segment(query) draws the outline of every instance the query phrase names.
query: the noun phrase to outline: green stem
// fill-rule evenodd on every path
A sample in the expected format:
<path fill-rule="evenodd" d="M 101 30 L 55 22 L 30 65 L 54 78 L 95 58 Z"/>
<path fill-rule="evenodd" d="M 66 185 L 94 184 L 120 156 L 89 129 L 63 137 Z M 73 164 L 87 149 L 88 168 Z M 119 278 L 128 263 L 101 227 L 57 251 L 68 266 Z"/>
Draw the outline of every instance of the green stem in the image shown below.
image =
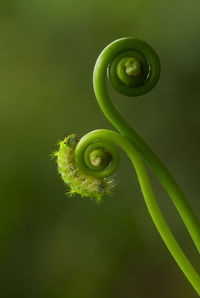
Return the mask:
<path fill-rule="evenodd" d="M 113 131 L 101 129 L 89 133 L 82 137 L 77 146 L 76 151 L 76 159 L 82 159 L 82 154 L 87 146 L 96 140 L 102 139 L 103 142 L 109 142 L 111 141 L 120 146 L 127 154 L 131 160 L 134 166 L 141 188 L 147 207 L 155 225 L 157 229 L 169 250 L 177 263 L 180 267 L 187 278 L 190 282 L 193 287 L 200 296 L 200 277 L 195 270 L 180 247 L 167 224 L 164 218 L 156 200 L 154 194 L 147 172 L 146 168 L 142 159 L 140 155 L 129 140 L 125 137 Z"/>
<path fill-rule="evenodd" d="M 113 61 L 113 57 L 129 47 L 130 49 L 131 38 L 127 38 L 126 40 L 122 39 L 112 43 L 107 47 L 106 47 L 97 60 L 94 71 L 93 80 L 95 94 L 98 102 L 103 112 L 107 118 L 124 137 L 125 135 L 141 154 L 148 163 L 170 196 L 191 236 L 200 254 L 200 225 L 198 220 L 186 198 L 179 186 L 166 167 L 150 147 L 119 113 L 110 100 L 106 87 L 106 79 L 107 67 Z M 159 62 L 155 61 L 153 62 L 157 63 Z"/>

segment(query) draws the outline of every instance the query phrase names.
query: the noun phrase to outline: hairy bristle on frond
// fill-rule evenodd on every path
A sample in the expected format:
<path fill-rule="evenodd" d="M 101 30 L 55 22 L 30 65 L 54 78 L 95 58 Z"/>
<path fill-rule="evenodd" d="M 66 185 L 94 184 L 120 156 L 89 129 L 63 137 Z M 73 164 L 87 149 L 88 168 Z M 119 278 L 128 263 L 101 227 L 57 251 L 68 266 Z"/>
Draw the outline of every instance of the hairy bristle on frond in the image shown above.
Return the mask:
<path fill-rule="evenodd" d="M 52 154 L 56 159 L 58 167 L 58 171 L 60 174 L 65 184 L 69 187 L 67 193 L 71 197 L 75 192 L 83 197 L 86 197 L 100 201 L 103 196 L 112 194 L 113 189 L 115 185 L 114 179 L 110 178 L 97 178 L 86 174 L 77 167 L 75 163 L 74 154 L 79 138 L 74 134 L 73 134 L 66 137 L 63 141 L 59 142 L 59 146 L 58 151 Z"/>

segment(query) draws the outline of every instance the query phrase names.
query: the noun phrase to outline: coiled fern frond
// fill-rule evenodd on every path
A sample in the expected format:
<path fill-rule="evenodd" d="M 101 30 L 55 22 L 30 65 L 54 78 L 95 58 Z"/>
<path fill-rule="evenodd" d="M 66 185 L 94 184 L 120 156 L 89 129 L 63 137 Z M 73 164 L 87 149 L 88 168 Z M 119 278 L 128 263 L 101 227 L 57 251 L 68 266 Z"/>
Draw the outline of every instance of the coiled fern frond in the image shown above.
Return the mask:
<path fill-rule="evenodd" d="M 64 181 L 70 188 L 70 194 L 77 193 L 84 197 L 95 198 L 99 201 L 103 196 L 111 193 L 115 183 L 112 177 L 119 165 L 119 155 L 115 145 L 120 146 L 128 155 L 135 169 L 146 204 L 153 221 L 163 240 L 177 263 L 195 290 L 200 296 L 200 277 L 189 261 L 170 230 L 160 209 L 156 200 L 148 175 L 144 161 L 149 165 L 161 183 L 168 193 L 179 213 L 195 244 L 200 254 L 200 225 L 198 220 L 181 189 L 166 167 L 152 149 L 120 114 L 111 101 L 106 86 L 106 80 L 107 74 L 113 87 L 121 93 L 127 96 L 139 96 L 148 92 L 157 84 L 160 74 L 160 62 L 158 57 L 154 50 L 145 42 L 134 38 L 129 37 L 117 40 L 108 45 L 99 56 L 94 69 L 93 80 L 94 90 L 97 101 L 103 112 L 107 118 L 119 132 L 102 129 L 93 131 L 83 136 L 80 140 L 74 135 L 68 136 L 59 144 L 59 148 L 56 154 L 58 169 Z"/>

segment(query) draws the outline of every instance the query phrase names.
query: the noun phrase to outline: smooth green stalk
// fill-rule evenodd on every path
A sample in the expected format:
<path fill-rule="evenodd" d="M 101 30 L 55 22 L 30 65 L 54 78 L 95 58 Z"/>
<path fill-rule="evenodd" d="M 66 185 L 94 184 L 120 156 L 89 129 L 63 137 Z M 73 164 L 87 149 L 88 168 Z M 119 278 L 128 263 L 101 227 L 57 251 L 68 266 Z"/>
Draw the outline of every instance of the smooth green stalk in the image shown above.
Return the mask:
<path fill-rule="evenodd" d="M 149 60 L 150 68 L 152 68 L 152 74 L 147 84 L 136 89 L 135 93 L 138 95 L 142 94 L 149 91 L 155 84 L 159 78 L 160 68 L 159 59 L 153 50 L 145 43 L 133 38 L 124 38 L 116 41 L 107 46 L 100 55 L 97 61 L 94 69 L 93 80 L 95 94 L 98 102 L 104 114 L 107 118 L 119 132 L 130 140 L 148 163 L 166 190 L 180 214 L 200 254 L 200 225 L 197 218 L 194 213 L 182 191 L 175 180 L 169 172 L 168 170 L 156 154 L 150 147 L 119 113 L 114 106 L 111 101 L 106 88 L 106 77 L 107 69 L 112 62 L 113 58 L 125 51 L 132 48 L 140 51 L 150 57 Z"/>
<path fill-rule="evenodd" d="M 126 137 L 122 136 L 116 132 L 108 130 L 102 129 L 100 130 L 93 131 L 83 136 L 77 145 L 75 153 L 76 162 L 82 164 L 83 155 L 88 146 L 96 141 L 101 139 L 102 143 L 113 142 L 121 147 L 127 154 L 131 160 L 135 169 L 141 188 L 147 207 L 155 225 L 163 240 L 174 258 L 191 284 L 200 296 L 200 277 L 192 266 L 179 245 L 173 235 L 164 218 L 156 200 L 154 194 L 151 184 L 149 180 L 146 168 L 142 159 L 139 153 L 132 144 Z M 81 169 L 84 170 L 84 165 Z M 85 170 L 87 171 L 86 165 Z"/>

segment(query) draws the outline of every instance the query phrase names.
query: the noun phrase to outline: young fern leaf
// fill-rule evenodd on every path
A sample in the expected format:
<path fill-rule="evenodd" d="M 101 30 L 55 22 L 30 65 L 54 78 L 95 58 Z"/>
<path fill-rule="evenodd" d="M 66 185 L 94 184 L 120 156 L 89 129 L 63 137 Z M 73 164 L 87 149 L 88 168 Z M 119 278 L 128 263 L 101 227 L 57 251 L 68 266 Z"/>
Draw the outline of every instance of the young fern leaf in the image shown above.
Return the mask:
<path fill-rule="evenodd" d="M 160 74 L 160 62 L 158 57 L 154 50 L 145 42 L 134 38 L 128 37 L 114 41 L 105 48 L 99 56 L 95 65 L 93 76 L 93 83 L 95 95 L 98 103 L 103 113 L 112 124 L 120 133 L 109 130 L 102 129 L 93 131 L 83 136 L 80 140 L 74 135 L 66 137 L 59 145 L 59 149 L 56 155 L 59 173 L 64 181 L 70 188 L 70 194 L 75 192 L 84 197 L 95 198 L 99 201 L 103 195 L 110 194 L 114 184 L 111 178 L 119 164 L 119 154 L 114 144 L 120 146 L 128 155 L 135 169 L 146 204 L 153 221 L 159 233 L 173 257 L 193 287 L 200 297 L 200 277 L 189 261 L 173 235 L 158 205 L 150 182 L 144 161 L 145 160 L 168 193 L 179 213 L 198 251 L 200 252 L 200 224 L 181 189 L 166 167 L 151 148 L 120 114 L 112 103 L 107 90 L 106 83 L 106 75 L 108 75 L 111 83 L 116 90 L 125 95 L 133 97 L 142 95 L 148 92 L 157 84 Z"/>
<path fill-rule="evenodd" d="M 78 143 L 79 139 L 75 134 L 72 134 L 59 143 L 59 149 L 54 155 L 56 158 L 58 166 L 58 171 L 66 185 L 69 187 L 68 194 L 70 196 L 76 193 L 83 197 L 87 197 L 99 201 L 101 200 L 102 196 L 111 194 L 114 186 L 114 181 L 111 177 L 107 178 L 96 177 L 89 175 L 84 172 L 80 170 L 80 168 L 76 166 L 75 159 L 75 150 Z M 103 150 L 96 150 L 90 158 L 92 163 L 99 167 L 101 163 L 105 164 L 106 160 L 106 152 L 102 157 Z"/>

